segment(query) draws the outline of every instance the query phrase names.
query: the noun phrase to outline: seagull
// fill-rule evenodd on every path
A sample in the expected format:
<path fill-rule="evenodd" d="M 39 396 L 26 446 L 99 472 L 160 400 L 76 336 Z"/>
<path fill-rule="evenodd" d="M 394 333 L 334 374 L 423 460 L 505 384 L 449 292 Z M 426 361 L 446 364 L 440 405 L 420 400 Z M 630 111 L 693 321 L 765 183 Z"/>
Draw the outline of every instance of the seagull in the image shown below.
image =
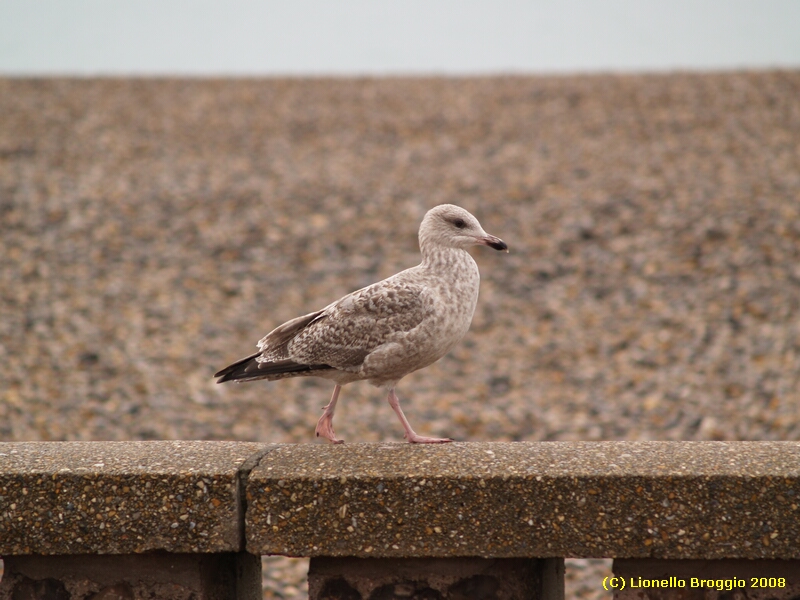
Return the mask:
<path fill-rule="evenodd" d="M 421 436 L 413 430 L 401 408 L 394 388 L 402 378 L 439 360 L 461 340 L 469 328 L 477 303 L 480 279 L 478 268 L 467 249 L 478 244 L 508 252 L 508 245 L 499 238 L 486 233 L 476 218 L 463 208 L 450 204 L 443 204 L 428 210 L 419 228 L 419 244 L 422 257 L 421 263 L 378 282 L 353 292 L 319 310 L 293 319 L 275 328 L 257 343 L 258 351 L 226 367 L 215 374 L 218 383 L 232 381 L 273 380 L 301 376 L 316 376 L 336 382 L 332 396 L 316 426 L 315 435 L 336 444 L 344 442 L 334 433 L 333 418 L 342 386 L 355 381 L 365 380 L 388 391 L 388 402 L 404 428 L 404 438 L 411 443 L 448 443 L 453 439 Z"/>

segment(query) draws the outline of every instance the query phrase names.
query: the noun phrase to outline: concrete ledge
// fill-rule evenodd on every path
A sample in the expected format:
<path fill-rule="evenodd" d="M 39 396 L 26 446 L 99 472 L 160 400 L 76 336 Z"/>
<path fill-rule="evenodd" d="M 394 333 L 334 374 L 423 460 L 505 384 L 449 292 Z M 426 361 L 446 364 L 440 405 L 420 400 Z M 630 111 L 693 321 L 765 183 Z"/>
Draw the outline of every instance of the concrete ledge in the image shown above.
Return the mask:
<path fill-rule="evenodd" d="M 439 446 L 415 446 L 404 444 L 285 445 L 267 454 L 250 474 L 247 485 L 247 550 L 254 554 L 280 554 L 300 556 L 409 557 L 585 557 L 699 559 L 732 558 L 800 558 L 800 442 L 630 442 L 552 443 L 457 443 Z"/>
<path fill-rule="evenodd" d="M 223 442 L 0 443 L 0 556 L 39 555 L 132 554 L 155 551 L 196 554 L 244 551 L 254 554 L 374 558 L 457 557 L 515 558 L 586 557 L 681 559 L 800 559 L 800 442 L 736 442 L 458 443 L 441 446 L 416 446 L 405 444 L 281 445 Z"/>
<path fill-rule="evenodd" d="M 271 446 L 252 443 L 175 441 L 171 442 L 72 442 L 0 443 L 0 555 L 126 554 L 161 550 L 176 553 L 239 552 L 243 544 L 243 507 L 239 487 L 242 477 Z"/>

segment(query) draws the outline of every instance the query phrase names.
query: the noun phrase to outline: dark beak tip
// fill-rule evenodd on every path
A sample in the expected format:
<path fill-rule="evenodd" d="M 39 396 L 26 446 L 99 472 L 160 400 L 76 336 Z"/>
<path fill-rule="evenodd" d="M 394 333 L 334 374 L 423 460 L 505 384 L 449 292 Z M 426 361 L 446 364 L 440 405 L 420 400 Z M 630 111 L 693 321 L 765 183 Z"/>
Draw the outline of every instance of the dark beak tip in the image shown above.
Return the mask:
<path fill-rule="evenodd" d="M 501 240 L 499 240 L 495 242 L 494 241 L 489 243 L 489 246 L 494 249 L 499 251 L 504 250 L 508 253 L 508 247 L 506 243 Z"/>

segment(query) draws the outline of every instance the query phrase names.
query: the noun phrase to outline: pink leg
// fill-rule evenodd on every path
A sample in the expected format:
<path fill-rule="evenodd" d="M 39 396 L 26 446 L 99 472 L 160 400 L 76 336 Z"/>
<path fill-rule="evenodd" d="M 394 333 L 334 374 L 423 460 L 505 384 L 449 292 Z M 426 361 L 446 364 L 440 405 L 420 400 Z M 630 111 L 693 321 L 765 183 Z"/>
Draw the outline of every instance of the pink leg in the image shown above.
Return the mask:
<path fill-rule="evenodd" d="M 437 438 L 421 436 L 414 432 L 400 407 L 398 399 L 393 388 L 391 388 L 388 397 L 388 402 L 400 420 L 405 430 L 404 438 L 410 443 L 443 443 L 454 442 L 449 438 Z"/>
<path fill-rule="evenodd" d="M 317 424 L 315 431 L 317 437 L 322 437 L 333 443 L 338 444 L 345 442 L 336 438 L 333 426 L 333 419 L 335 408 L 342 385 L 337 384 L 334 389 L 332 397 L 328 405 L 323 408 L 324 412 Z"/>

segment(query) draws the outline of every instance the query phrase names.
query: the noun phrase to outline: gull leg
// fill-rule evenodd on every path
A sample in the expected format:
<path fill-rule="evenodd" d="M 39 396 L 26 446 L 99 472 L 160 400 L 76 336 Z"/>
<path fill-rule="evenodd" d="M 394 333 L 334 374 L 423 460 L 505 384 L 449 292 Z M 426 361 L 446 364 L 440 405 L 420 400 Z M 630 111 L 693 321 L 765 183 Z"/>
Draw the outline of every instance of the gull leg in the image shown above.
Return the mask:
<path fill-rule="evenodd" d="M 421 436 L 414 432 L 400 407 L 399 401 L 393 388 L 391 388 L 388 397 L 388 402 L 400 420 L 405 430 L 404 438 L 410 443 L 443 443 L 454 442 L 449 438 L 437 438 Z"/>
<path fill-rule="evenodd" d="M 323 414 L 317 424 L 315 431 L 317 437 L 322 437 L 333 443 L 338 444 L 345 442 L 336 438 L 333 426 L 333 419 L 335 408 L 342 385 L 336 384 L 333 393 L 332 397 L 328 405 L 323 408 Z"/>

